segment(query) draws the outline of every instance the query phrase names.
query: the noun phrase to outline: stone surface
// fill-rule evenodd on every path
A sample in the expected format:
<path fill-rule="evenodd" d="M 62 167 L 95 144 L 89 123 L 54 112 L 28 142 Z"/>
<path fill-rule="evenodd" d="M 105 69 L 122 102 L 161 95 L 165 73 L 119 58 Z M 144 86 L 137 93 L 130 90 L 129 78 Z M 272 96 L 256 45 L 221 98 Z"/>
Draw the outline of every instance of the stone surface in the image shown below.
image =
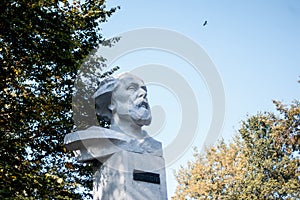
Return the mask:
<path fill-rule="evenodd" d="M 116 153 L 109 157 L 94 174 L 94 199 L 99 200 L 107 200 L 105 199 L 114 200 L 167 200 L 167 193 L 165 173 L 164 164 L 164 159 L 161 157 L 148 154 L 142 154 L 125 151 L 120 152 Z M 154 173 L 159 175 L 160 179 L 160 184 L 153 183 L 144 181 L 138 181 L 133 179 L 133 172 L 149 172 Z"/>
<path fill-rule="evenodd" d="M 110 155 L 117 152 L 122 151 L 127 151 L 144 154 L 149 154 L 162 157 L 162 144 L 149 136 L 139 139 L 134 138 L 125 134 L 116 131 L 95 126 L 93 126 L 85 130 L 72 133 L 66 135 L 64 141 L 66 147 L 70 150 L 74 151 L 76 158 L 79 162 L 87 162 L 91 161 L 95 159 L 102 160 L 102 158 Z"/>

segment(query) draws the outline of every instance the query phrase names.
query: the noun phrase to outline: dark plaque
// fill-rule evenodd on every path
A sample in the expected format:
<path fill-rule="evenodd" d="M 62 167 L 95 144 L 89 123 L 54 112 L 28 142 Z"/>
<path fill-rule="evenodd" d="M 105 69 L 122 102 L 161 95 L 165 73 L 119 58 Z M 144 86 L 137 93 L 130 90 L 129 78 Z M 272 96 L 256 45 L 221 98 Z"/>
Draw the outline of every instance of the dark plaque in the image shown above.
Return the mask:
<path fill-rule="evenodd" d="M 135 170 L 133 173 L 133 180 L 147 182 L 156 184 L 160 184 L 160 175 L 155 173 L 139 171 Z"/>

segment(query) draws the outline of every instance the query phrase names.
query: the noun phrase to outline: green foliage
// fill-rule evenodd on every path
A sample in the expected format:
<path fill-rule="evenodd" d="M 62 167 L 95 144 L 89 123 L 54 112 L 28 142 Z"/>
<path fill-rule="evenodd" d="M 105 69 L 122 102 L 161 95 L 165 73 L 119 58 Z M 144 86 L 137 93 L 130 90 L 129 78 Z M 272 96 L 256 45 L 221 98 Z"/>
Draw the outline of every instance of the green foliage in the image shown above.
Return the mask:
<path fill-rule="evenodd" d="M 82 130 L 95 125 L 99 125 L 103 127 L 108 128 L 110 124 L 108 124 L 105 120 L 99 119 L 97 120 L 95 113 L 95 101 L 92 97 L 94 93 L 97 89 L 101 79 L 114 73 L 114 72 L 120 68 L 117 66 L 103 74 L 103 70 L 106 66 L 105 62 L 106 60 L 98 55 L 97 56 L 97 51 L 91 53 L 89 57 L 82 64 L 75 82 L 75 93 L 73 97 L 73 106 L 72 108 L 74 120 L 77 130 Z M 110 44 L 119 41 L 119 38 L 115 38 L 109 42 Z"/>
<path fill-rule="evenodd" d="M 299 189 L 300 179 L 300 106 L 299 102 L 295 102 L 288 106 L 283 105 L 279 102 L 273 101 L 279 113 L 278 115 L 271 113 L 258 114 L 243 121 L 238 133 L 232 142 L 226 144 L 222 141 L 206 150 L 206 155 L 195 152 L 195 161 L 189 162 L 187 167 L 183 167 L 177 172 L 176 176 L 178 184 L 174 199 L 300 199 L 300 193 Z"/>
<path fill-rule="evenodd" d="M 79 194 L 76 190 L 80 187 L 91 187 L 91 166 L 84 166 L 73 161 L 71 153 L 66 151 L 63 145 L 63 139 L 65 134 L 75 130 L 72 118 L 71 105 L 75 78 L 81 64 L 90 51 L 100 44 L 110 44 L 110 41 L 106 41 L 101 37 L 100 24 L 104 22 L 114 13 L 117 8 L 106 9 L 104 0 L 76 0 L 72 1 L 62 0 L 0 0 L 0 57 L 1 61 L 0 86 L 0 130 L 1 134 L 0 143 L 0 198 L 33 199 L 51 199 L 86 198 L 90 195 L 87 190 Z"/>

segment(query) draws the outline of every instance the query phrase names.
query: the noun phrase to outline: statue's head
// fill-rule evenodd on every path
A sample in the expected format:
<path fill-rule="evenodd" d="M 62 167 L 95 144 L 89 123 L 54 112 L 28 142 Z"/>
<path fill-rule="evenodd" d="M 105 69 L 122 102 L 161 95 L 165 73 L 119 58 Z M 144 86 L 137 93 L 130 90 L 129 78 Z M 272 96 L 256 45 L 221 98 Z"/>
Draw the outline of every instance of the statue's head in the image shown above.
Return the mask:
<path fill-rule="evenodd" d="M 95 99 L 96 107 L 96 114 L 101 117 L 110 120 L 112 125 L 117 125 L 120 123 L 127 123 L 130 125 L 136 125 L 140 127 L 144 125 L 149 125 L 151 122 L 151 113 L 147 98 L 147 89 L 144 83 L 141 79 L 134 75 L 129 73 L 123 73 L 117 76 L 111 77 L 106 79 L 101 82 L 98 89 L 94 95 Z"/>

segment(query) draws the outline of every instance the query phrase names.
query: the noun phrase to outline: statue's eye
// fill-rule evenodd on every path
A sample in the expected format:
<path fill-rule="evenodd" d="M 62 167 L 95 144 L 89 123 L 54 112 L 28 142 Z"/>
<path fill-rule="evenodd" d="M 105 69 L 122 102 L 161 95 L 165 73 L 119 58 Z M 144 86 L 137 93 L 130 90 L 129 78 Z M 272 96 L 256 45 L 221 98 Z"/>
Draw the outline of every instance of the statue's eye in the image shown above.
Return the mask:
<path fill-rule="evenodd" d="M 136 86 L 134 85 L 130 85 L 127 89 L 127 90 L 131 90 L 136 91 Z"/>

